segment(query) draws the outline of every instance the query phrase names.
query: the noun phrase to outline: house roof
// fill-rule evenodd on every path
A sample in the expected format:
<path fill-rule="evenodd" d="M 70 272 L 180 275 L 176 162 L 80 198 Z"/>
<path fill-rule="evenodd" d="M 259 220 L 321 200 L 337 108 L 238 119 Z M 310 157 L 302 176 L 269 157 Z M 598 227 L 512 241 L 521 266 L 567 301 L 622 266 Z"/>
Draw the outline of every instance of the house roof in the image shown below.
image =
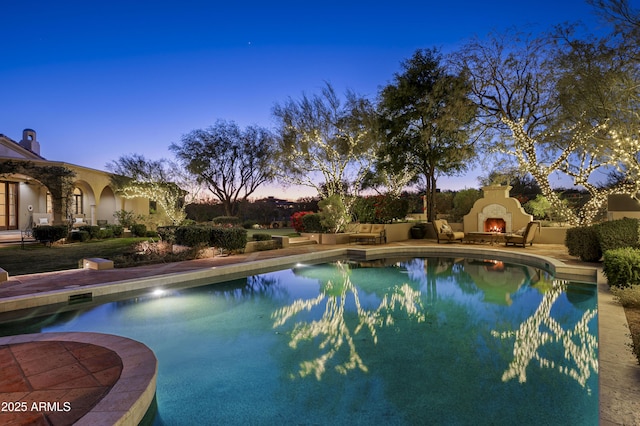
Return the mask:
<path fill-rule="evenodd" d="M 0 134 L 0 157 L 8 158 L 23 159 L 29 159 L 46 160 L 45 158 L 38 154 L 22 146 L 17 142 L 13 140 L 4 134 Z"/>

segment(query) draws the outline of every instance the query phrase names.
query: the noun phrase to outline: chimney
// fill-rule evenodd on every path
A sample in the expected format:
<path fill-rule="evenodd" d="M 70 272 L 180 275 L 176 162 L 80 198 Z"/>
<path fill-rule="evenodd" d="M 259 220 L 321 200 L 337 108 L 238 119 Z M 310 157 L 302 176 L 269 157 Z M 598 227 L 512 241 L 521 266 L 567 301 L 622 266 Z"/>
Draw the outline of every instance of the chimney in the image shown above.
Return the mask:
<path fill-rule="evenodd" d="M 23 135 L 22 139 L 19 144 L 24 148 L 40 156 L 40 145 L 36 138 L 36 132 L 31 129 L 23 129 Z"/>

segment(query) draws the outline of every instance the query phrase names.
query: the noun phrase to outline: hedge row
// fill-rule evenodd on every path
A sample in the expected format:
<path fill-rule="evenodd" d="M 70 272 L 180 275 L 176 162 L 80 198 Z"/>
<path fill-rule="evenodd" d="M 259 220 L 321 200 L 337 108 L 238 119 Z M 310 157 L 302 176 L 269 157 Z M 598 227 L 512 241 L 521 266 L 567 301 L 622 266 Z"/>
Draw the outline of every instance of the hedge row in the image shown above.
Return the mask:
<path fill-rule="evenodd" d="M 640 284 L 640 220 L 631 218 L 610 221 L 586 227 L 578 227 L 567 230 L 565 244 L 570 255 L 577 256 L 583 261 L 596 262 L 604 255 L 603 262 L 603 270 L 610 286 L 623 288 Z"/>
<path fill-rule="evenodd" d="M 33 228 L 33 236 L 37 241 L 42 242 L 47 242 L 51 243 L 62 239 L 67 237 L 69 230 L 68 226 L 64 225 L 45 225 Z"/>
<path fill-rule="evenodd" d="M 167 227 L 158 227 L 158 234 L 162 240 L 172 243 L 191 247 L 206 246 L 215 247 L 223 251 L 243 251 L 247 242 L 247 230 L 240 228 L 225 228 L 206 225 L 187 225 L 189 226 Z"/>
<path fill-rule="evenodd" d="M 565 242 L 570 255 L 579 257 L 582 261 L 589 262 L 595 262 L 599 260 L 606 251 L 611 250 L 630 247 L 640 249 L 640 220 L 629 218 L 605 222 L 598 224 L 585 227 L 576 227 L 567 230 Z"/>
<path fill-rule="evenodd" d="M 69 232 L 68 225 L 45 225 L 33 228 L 33 238 L 40 242 L 54 242 L 66 238 L 71 241 L 78 241 L 83 242 L 92 239 L 104 239 L 116 237 L 121 237 L 123 233 L 123 227 L 119 225 L 109 225 L 103 229 L 98 226 L 83 226 L 75 230 L 75 232 Z"/>

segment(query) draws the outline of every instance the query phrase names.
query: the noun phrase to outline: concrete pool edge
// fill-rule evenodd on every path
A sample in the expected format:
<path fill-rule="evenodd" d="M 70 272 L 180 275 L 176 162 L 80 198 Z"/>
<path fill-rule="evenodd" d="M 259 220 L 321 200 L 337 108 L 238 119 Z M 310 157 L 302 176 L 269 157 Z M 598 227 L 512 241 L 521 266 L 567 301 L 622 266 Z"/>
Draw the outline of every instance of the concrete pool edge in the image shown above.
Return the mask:
<path fill-rule="evenodd" d="M 147 277 L 100 283 L 71 288 L 65 288 L 39 293 L 8 297 L 0 299 L 0 313 L 3 313 L 51 305 L 69 303 L 71 297 L 79 297 L 85 295 L 92 298 L 173 285 L 179 283 L 211 280 L 210 283 L 220 282 L 281 269 L 297 263 L 312 262 L 316 263 L 341 257 L 370 258 L 384 256 L 462 256 L 497 257 L 504 260 L 524 263 L 550 271 L 559 279 L 583 281 L 595 284 L 597 279 L 597 268 L 568 265 L 561 261 L 548 257 L 535 254 L 510 252 L 489 248 L 403 245 L 391 247 L 359 248 L 348 247 L 260 260 L 252 260 L 228 265 L 207 267 L 184 272 L 177 272 Z M 83 306 L 79 302 L 78 307 Z"/>
<path fill-rule="evenodd" d="M 138 424 L 143 418 L 153 401 L 156 391 L 157 367 L 157 360 L 152 350 L 140 342 L 127 338 L 109 334 L 86 332 L 54 332 L 0 337 L 0 345 L 8 345 L 33 342 L 58 341 L 85 343 L 103 347 L 113 351 L 119 356 L 122 362 L 122 371 L 120 376 L 109 392 L 91 409 L 78 420 L 74 425 L 113 425 Z"/>

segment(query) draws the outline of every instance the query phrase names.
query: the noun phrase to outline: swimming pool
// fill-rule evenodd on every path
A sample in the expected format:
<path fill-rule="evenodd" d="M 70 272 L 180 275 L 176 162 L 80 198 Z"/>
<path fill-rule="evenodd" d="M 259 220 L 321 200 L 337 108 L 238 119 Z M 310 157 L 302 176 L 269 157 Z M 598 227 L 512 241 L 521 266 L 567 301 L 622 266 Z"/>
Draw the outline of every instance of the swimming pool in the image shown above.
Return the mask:
<path fill-rule="evenodd" d="M 122 335 L 143 342 L 155 352 L 159 362 L 157 424 L 369 424 L 382 421 L 387 424 L 598 424 L 597 308 L 595 286 L 555 280 L 541 269 L 490 259 L 456 258 L 413 258 L 355 262 L 343 261 L 313 266 L 301 266 L 216 285 L 170 290 L 110 303 L 49 318 L 23 333 L 43 331 L 92 331 Z"/>

